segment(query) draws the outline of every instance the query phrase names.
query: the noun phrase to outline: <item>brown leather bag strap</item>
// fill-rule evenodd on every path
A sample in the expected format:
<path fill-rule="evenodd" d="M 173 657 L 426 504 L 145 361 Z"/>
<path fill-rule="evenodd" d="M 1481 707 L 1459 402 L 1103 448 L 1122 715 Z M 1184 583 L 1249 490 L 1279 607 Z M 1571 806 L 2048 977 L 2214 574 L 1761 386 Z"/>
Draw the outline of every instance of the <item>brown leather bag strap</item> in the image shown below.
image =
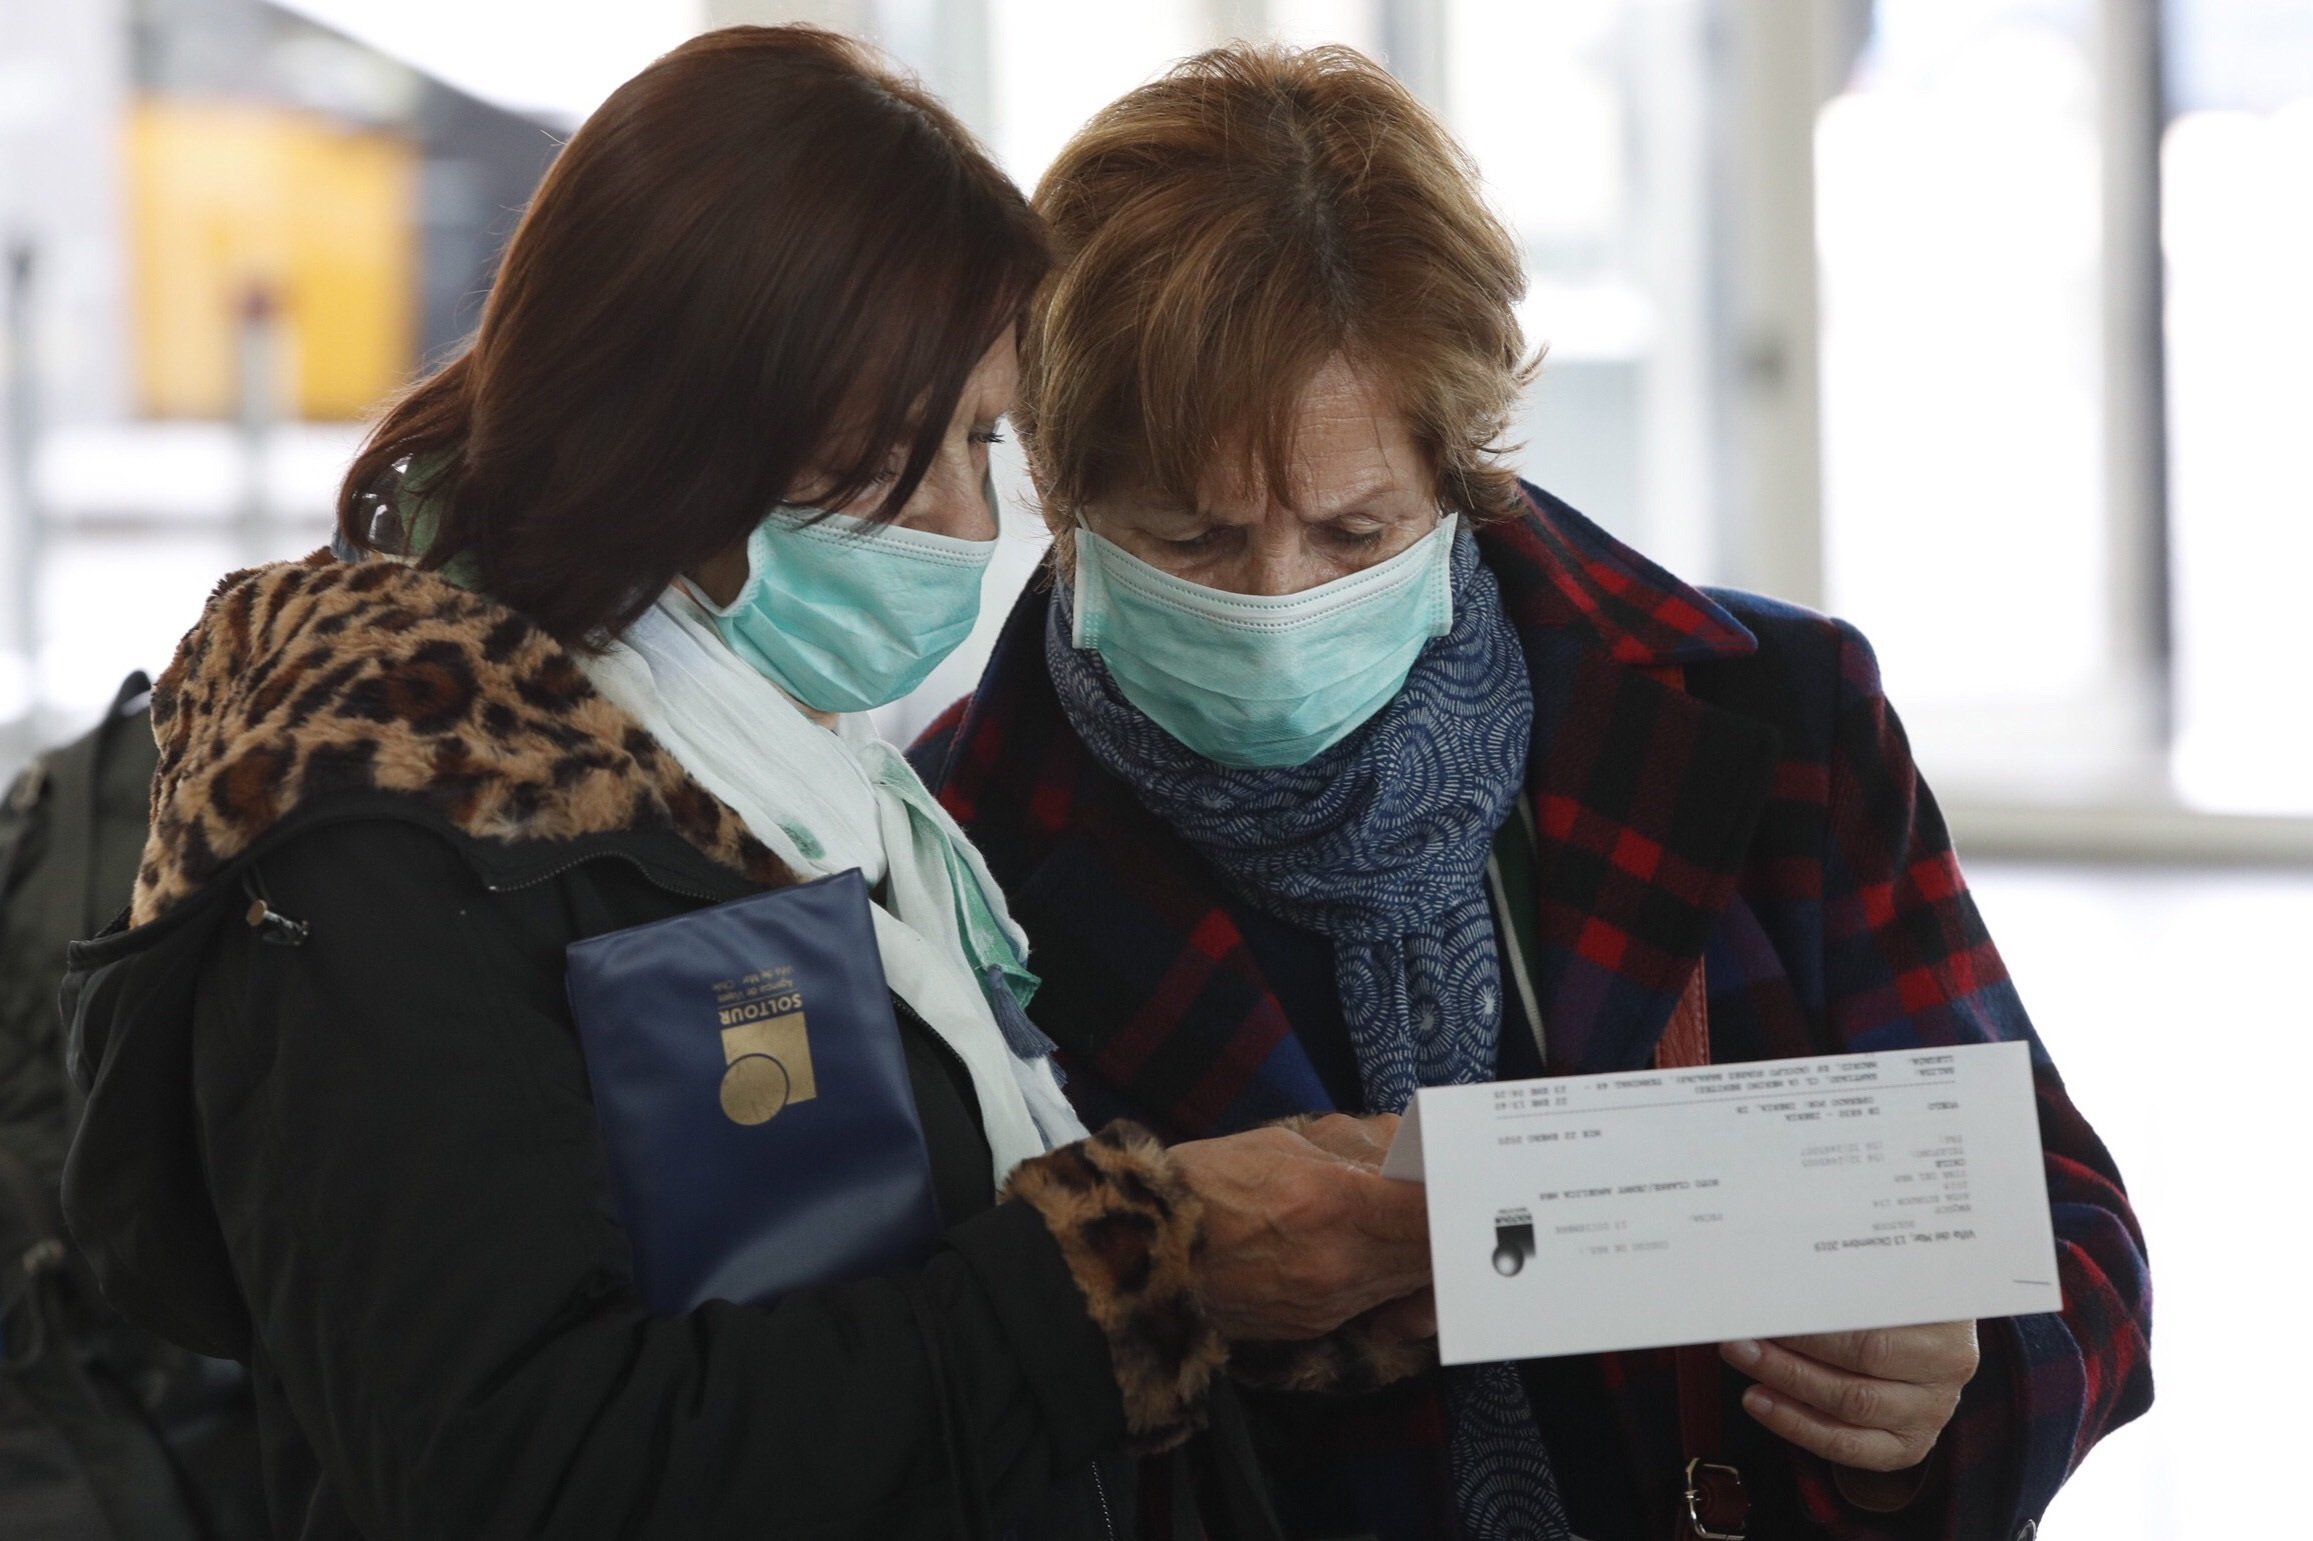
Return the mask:
<path fill-rule="evenodd" d="M 1694 1345 L 1674 1349 L 1684 1470 L 1679 1474 L 1682 1498 L 1675 1534 L 1677 1541 L 1745 1541 L 1749 1502 L 1740 1472 L 1727 1457 L 1721 1395 L 1722 1366 L 1715 1345 Z M 1710 1064 L 1706 975 L 1699 961 L 1659 1040 L 1653 1061 L 1658 1069 L 1692 1068 Z"/>
<path fill-rule="evenodd" d="M 1657 1069 L 1678 1069 L 1704 1067 L 1711 1063 L 1708 1018 L 1706 973 L 1699 960 L 1674 1009 L 1656 1047 L 1654 1062 Z"/>

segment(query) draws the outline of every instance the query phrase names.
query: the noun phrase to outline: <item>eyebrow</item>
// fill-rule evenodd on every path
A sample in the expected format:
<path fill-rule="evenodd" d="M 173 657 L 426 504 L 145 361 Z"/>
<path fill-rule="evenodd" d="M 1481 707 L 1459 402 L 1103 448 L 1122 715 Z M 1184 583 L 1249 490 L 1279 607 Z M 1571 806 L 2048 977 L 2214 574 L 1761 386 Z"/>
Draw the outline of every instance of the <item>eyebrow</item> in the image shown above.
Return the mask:
<path fill-rule="evenodd" d="M 1383 498 L 1395 496 L 1408 490 L 1393 478 L 1371 480 L 1345 493 L 1331 509 L 1305 511 L 1303 518 L 1324 522 L 1364 514 L 1371 516 L 1369 505 Z"/>
<path fill-rule="evenodd" d="M 1139 521 L 1164 521 L 1181 522 L 1214 518 L 1211 510 L 1202 510 L 1182 502 L 1147 500 L 1123 502 L 1115 511 L 1126 518 Z"/>
<path fill-rule="evenodd" d="M 1296 511 L 1305 522 L 1326 523 L 1363 514 L 1373 518 L 1367 506 L 1378 499 L 1396 495 L 1407 490 L 1394 476 L 1386 473 L 1364 479 L 1343 492 L 1330 509 L 1310 508 Z M 1122 500 L 1116 512 L 1129 519 L 1183 521 L 1217 519 L 1219 511 L 1163 499 L 1152 498 L 1145 500 Z M 1225 520 L 1231 523 L 1247 521 Z"/>

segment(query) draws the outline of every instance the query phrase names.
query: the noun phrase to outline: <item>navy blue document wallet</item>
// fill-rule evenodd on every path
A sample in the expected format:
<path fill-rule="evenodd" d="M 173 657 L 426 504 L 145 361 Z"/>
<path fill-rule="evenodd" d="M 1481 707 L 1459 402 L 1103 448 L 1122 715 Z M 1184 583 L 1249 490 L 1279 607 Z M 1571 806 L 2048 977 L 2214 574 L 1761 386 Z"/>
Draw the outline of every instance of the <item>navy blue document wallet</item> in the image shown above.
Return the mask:
<path fill-rule="evenodd" d="M 678 1314 L 711 1299 L 759 1303 L 801 1286 L 865 1277 L 928 1257 L 939 1232 L 929 1161 L 870 916 L 868 888 L 857 870 L 578 942 L 567 948 L 566 985 L 586 1060 L 617 1204 L 630 1236 L 639 1285 L 654 1312 Z"/>

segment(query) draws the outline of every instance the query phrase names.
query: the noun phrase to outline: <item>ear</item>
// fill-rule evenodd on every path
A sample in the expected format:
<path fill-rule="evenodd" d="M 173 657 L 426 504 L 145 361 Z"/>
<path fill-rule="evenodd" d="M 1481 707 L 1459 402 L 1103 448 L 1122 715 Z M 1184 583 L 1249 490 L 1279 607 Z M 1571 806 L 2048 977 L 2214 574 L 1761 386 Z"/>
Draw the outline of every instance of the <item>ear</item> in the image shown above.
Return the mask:
<path fill-rule="evenodd" d="M 1029 462 L 1032 504 L 1045 524 L 1052 541 L 1049 559 L 1052 570 L 1072 581 L 1075 567 L 1077 518 L 1073 513 L 1059 509 L 1048 499 L 1042 480 L 1036 473 L 1034 459 L 1031 455 Z"/>
<path fill-rule="evenodd" d="M 737 599 L 751 572 L 748 537 L 742 537 L 736 544 L 721 551 L 701 563 L 687 575 L 712 604 L 718 608 L 727 607 Z"/>

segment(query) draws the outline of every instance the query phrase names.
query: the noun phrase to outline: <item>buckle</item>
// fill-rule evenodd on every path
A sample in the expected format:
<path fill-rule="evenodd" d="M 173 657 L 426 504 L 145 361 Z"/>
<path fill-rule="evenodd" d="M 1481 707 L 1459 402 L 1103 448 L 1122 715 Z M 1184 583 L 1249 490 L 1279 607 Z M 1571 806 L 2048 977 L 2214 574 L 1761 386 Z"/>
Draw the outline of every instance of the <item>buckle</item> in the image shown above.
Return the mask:
<path fill-rule="evenodd" d="M 1699 1541 L 1747 1541 L 1748 1498 L 1740 1472 L 1735 1466 L 1693 1458 L 1687 1463 L 1685 1493 L 1687 1516 L 1692 1534 Z"/>

